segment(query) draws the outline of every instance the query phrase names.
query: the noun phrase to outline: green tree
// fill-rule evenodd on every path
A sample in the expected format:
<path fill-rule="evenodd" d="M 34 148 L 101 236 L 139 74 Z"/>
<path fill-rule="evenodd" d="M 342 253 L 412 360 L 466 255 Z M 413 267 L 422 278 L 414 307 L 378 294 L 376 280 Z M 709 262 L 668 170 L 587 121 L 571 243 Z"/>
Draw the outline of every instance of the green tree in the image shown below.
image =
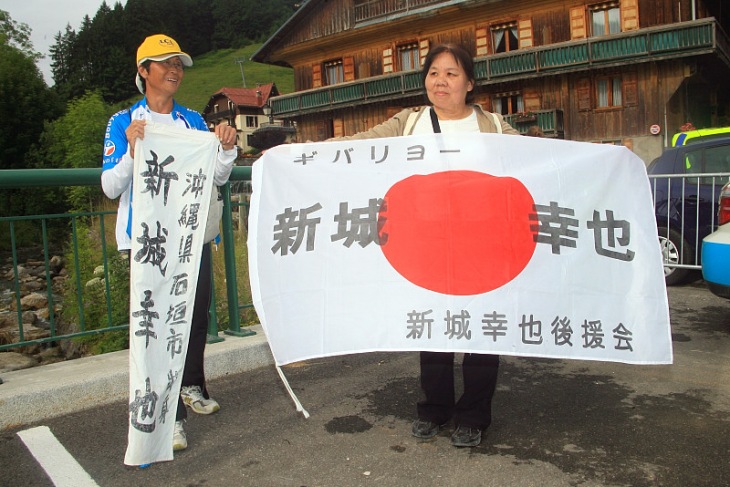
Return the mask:
<path fill-rule="evenodd" d="M 54 155 L 60 167 L 73 168 L 94 168 L 100 166 L 103 147 L 104 130 L 108 121 L 114 110 L 111 106 L 106 104 L 99 92 L 87 92 L 86 94 L 68 103 L 66 113 L 61 117 L 48 125 L 43 137 L 47 144 L 47 152 Z M 88 211 L 93 209 L 101 198 L 99 187 L 70 187 L 67 191 L 68 200 L 73 210 L 82 211 Z"/>
<path fill-rule="evenodd" d="M 51 48 L 52 70 L 56 90 L 67 100 L 81 96 L 88 90 L 98 90 L 107 102 L 114 103 L 127 99 L 135 93 L 134 84 L 129 82 L 134 76 L 134 51 L 127 46 L 128 35 L 125 30 L 125 13 L 123 7 L 118 2 L 112 10 L 104 1 L 92 20 L 87 14 L 84 18 L 77 33 L 68 25 L 64 34 L 58 33 L 54 38 L 56 42 Z"/>
<path fill-rule="evenodd" d="M 36 167 L 40 156 L 36 148 L 44 128 L 45 120 L 59 116 L 60 106 L 54 93 L 48 88 L 36 63 L 40 56 L 33 51 L 29 38 L 30 30 L 26 25 L 14 22 L 6 12 L 0 10 L 0 169 L 20 169 Z M 24 189 L 0 191 L 0 216 L 27 215 L 36 214 L 52 206 L 47 203 L 53 199 L 52 192 Z M 15 235 L 19 243 L 38 242 L 39 232 L 27 222 L 17 222 L 14 227 Z M 7 248 L 9 243 L 8 234 L 10 226 L 5 224 L 0 227 L 0 247 Z"/>
<path fill-rule="evenodd" d="M 184 13 L 176 18 L 175 34 L 171 34 L 175 39 L 179 39 L 182 49 L 194 58 L 200 55 L 211 51 L 211 41 L 215 27 L 209 0 L 183 0 L 177 11 Z"/>
<path fill-rule="evenodd" d="M 51 67 L 52 76 L 54 80 L 56 88 L 60 94 L 67 98 L 68 96 L 67 90 L 71 80 L 73 71 L 71 51 L 76 39 L 76 33 L 68 23 L 64 33 L 59 32 L 54 35 L 55 44 L 50 47 Z"/>
<path fill-rule="evenodd" d="M 43 129 L 43 122 L 53 104 L 45 101 L 51 101 L 52 96 L 33 58 L 13 46 L 6 44 L 0 44 L 0 169 L 26 167 L 25 156 L 32 144 L 36 142 Z"/>
<path fill-rule="evenodd" d="M 27 24 L 14 21 L 6 11 L 0 9 L 0 44 L 10 45 L 19 50 L 29 57 L 36 61 L 43 56 L 39 53 L 35 52 L 30 38 L 32 30 Z"/>

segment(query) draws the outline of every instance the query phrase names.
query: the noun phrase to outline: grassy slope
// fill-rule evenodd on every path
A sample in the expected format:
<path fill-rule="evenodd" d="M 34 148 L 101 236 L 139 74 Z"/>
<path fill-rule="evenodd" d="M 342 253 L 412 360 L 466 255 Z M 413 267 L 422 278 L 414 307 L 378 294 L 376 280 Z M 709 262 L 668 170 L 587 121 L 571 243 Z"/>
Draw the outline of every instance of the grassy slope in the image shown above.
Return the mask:
<path fill-rule="evenodd" d="M 243 83 L 240 64 L 235 61 L 243 59 L 243 71 L 246 88 L 255 88 L 257 83 L 262 84 L 274 82 L 281 94 L 294 92 L 294 81 L 293 70 L 286 68 L 257 63 L 250 61 L 250 57 L 262 44 L 255 44 L 239 49 L 227 49 L 212 52 L 194 59 L 194 65 L 186 70 L 185 78 L 175 98 L 181 104 L 201 112 L 213 94 L 223 87 L 243 88 Z"/>

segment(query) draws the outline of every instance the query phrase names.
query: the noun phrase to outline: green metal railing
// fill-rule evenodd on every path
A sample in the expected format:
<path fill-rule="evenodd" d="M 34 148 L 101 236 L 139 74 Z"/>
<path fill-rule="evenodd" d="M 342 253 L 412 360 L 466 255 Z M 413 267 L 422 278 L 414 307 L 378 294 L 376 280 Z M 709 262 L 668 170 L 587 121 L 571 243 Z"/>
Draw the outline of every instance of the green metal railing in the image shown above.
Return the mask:
<path fill-rule="evenodd" d="M 475 76 L 478 85 L 483 86 L 529 77 L 566 72 L 585 70 L 587 65 L 592 68 L 707 54 L 714 54 L 723 62 L 730 63 L 729 43 L 727 37 L 713 17 L 697 20 L 635 30 L 612 35 L 564 42 L 475 58 Z M 420 71 L 409 71 L 389 74 L 273 97 L 271 101 L 274 116 L 284 118 L 366 104 L 375 101 L 398 100 L 424 93 Z"/>
<path fill-rule="evenodd" d="M 112 304 L 110 300 L 109 258 L 105 233 L 105 219 L 117 214 L 113 211 L 79 212 L 75 213 L 0 217 L 0 225 L 7 225 L 12 258 L 13 274 L 11 289 L 16 308 L 14 312 L 18 322 L 18 342 L 0 344 L 0 351 L 44 343 L 129 329 L 129 324 L 112 324 Z M 92 328 L 86 321 L 84 310 L 84 286 L 79 272 L 75 272 L 76 304 L 79 308 L 78 331 L 59 335 L 57 331 L 57 319 L 55 311 L 49 250 L 49 223 L 59 219 L 70 219 L 72 253 L 75 268 L 79 269 L 78 227 L 81 220 L 93 219 L 99 222 L 99 236 L 103 262 L 106 303 L 106 326 Z M 20 221 L 38 221 L 41 227 L 46 291 L 49 314 L 49 334 L 44 338 L 28 338 L 23 322 L 21 300 L 21 286 L 19 272 L 19 250 L 15 226 Z M 239 304 L 235 252 L 230 182 L 220 188 L 224 203 L 221 236 L 224 246 L 224 257 L 228 320 L 228 329 L 224 330 L 224 334 L 235 336 L 248 336 L 256 333 L 240 327 L 240 310 L 253 307 L 251 303 Z M 34 169 L 30 170 L 0 170 L 0 189 L 82 186 L 100 186 L 101 169 Z M 208 342 L 220 341 L 214 300 L 211 306 L 211 317 L 208 335 Z M 251 167 L 234 167 L 229 181 L 251 181 Z M 236 206 L 244 206 L 239 202 Z"/>
<path fill-rule="evenodd" d="M 530 126 L 537 125 L 547 137 L 562 138 L 564 134 L 563 119 L 563 114 L 562 110 L 556 109 L 550 110 L 538 110 L 527 114 L 519 113 L 504 115 L 504 119 L 513 127 L 523 134 L 527 133 Z"/>

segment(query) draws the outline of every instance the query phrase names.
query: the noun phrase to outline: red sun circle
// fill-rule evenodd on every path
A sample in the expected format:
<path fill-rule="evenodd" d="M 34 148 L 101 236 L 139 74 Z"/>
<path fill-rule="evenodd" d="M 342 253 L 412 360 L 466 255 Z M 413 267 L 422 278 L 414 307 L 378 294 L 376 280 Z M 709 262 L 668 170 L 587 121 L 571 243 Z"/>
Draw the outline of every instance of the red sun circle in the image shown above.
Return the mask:
<path fill-rule="evenodd" d="M 387 191 L 379 216 L 382 225 L 379 231 L 382 252 L 393 268 L 405 278 L 417 286 L 443 294 L 456 295 L 473 295 L 488 292 L 505 285 L 521 273 L 531 259 L 536 246 L 530 218 L 535 211 L 533 197 L 520 181 L 511 177 L 499 177 L 484 173 L 464 170 L 411 176 L 396 183 Z"/>

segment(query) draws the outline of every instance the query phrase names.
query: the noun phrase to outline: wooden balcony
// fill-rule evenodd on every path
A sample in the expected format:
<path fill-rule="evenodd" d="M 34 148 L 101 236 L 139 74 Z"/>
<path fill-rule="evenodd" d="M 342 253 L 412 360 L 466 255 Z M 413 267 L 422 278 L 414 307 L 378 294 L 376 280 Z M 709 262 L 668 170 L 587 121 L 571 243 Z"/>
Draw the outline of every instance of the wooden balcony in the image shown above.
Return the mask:
<path fill-rule="evenodd" d="M 525 114 L 510 114 L 504 116 L 505 120 L 522 134 L 526 134 L 530 126 L 536 125 L 540 127 L 546 137 L 551 138 L 564 138 L 563 111 L 559 109 L 553 109 L 551 110 L 538 110 Z"/>
<path fill-rule="evenodd" d="M 416 9 L 427 6 L 440 3 L 444 3 L 449 0 L 371 0 L 365 2 L 357 3 L 354 8 L 355 22 L 363 22 L 382 18 L 401 13 L 410 12 Z"/>
<path fill-rule="evenodd" d="M 235 111 L 231 110 L 225 110 L 221 111 L 208 113 L 205 117 L 206 122 L 216 122 L 223 119 L 235 119 L 236 115 Z"/>
<path fill-rule="evenodd" d="M 638 30 L 612 35 L 565 42 L 484 57 L 475 58 L 475 74 L 478 85 L 485 86 L 527 78 L 590 70 L 598 68 L 695 56 L 708 55 L 716 56 L 721 62 L 730 67 L 730 42 L 714 18 L 697 20 Z M 355 107 L 376 102 L 385 102 L 402 100 L 423 94 L 420 71 L 410 71 L 378 76 L 270 98 L 276 118 L 291 118 L 310 113 L 320 113 L 332 110 Z"/>

